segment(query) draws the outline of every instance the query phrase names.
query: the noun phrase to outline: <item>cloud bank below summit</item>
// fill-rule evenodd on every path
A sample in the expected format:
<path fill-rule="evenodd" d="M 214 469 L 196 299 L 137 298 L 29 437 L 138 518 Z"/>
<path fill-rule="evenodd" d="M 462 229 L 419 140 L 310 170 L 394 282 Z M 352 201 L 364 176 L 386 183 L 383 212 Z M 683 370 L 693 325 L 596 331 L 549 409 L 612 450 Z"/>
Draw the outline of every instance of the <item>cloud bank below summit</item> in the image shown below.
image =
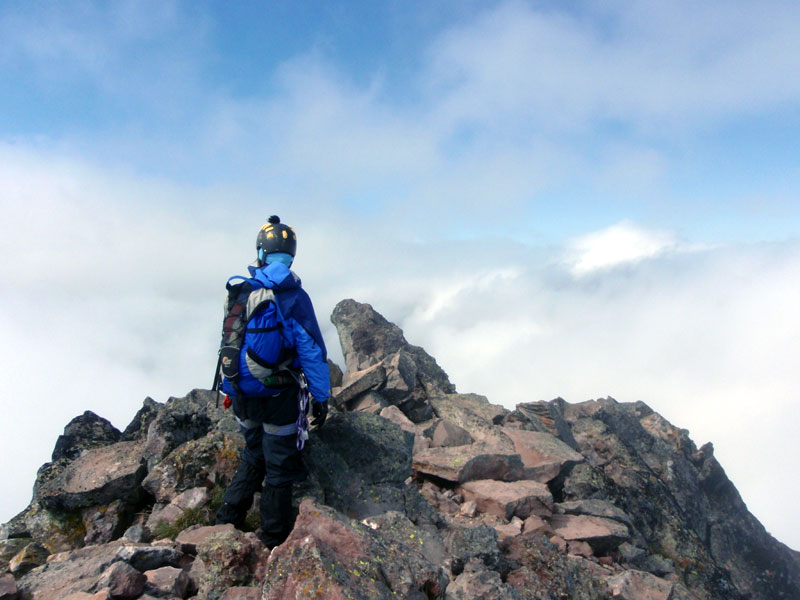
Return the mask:
<path fill-rule="evenodd" d="M 696 443 L 714 442 L 720 460 L 756 516 L 795 548 L 800 532 L 773 517 L 788 513 L 798 488 L 774 457 L 800 453 L 793 407 L 800 384 L 793 356 L 800 329 L 800 244 L 796 242 L 698 246 L 667 230 L 652 231 L 629 220 L 549 247 L 498 240 L 489 252 L 473 241 L 398 240 L 394 224 L 348 218 L 327 221 L 276 202 L 275 211 L 296 228 L 300 239 L 296 268 L 312 296 L 332 357 L 342 363 L 337 336 L 327 318 L 336 302 L 348 296 L 370 304 L 402 328 L 410 342 L 425 347 L 445 369 L 460 391 L 481 393 L 510 408 L 517 403 L 560 396 L 572 402 L 611 395 L 621 401 L 643 400 L 679 427 L 687 427 Z M 89 408 L 124 428 L 147 394 L 160 401 L 209 384 L 216 351 L 224 281 L 252 260 L 250 220 L 232 220 L 222 229 L 215 215 L 183 208 L 197 191 L 103 171 L 72 161 L 37 161 L 35 154 L 20 156 L 5 148 L 0 184 L 12 193 L 3 196 L 3 211 L 10 222 L 2 241 L 3 252 L 21 257 L 0 267 L 0 279 L 15 282 L 0 294 L 3 339 L 13 340 L 0 359 L 22 386 L 13 390 L 0 435 L 18 458 L 4 463 L 3 477 L 15 492 L 8 494 L 0 520 L 25 507 L 35 469 L 46 460 L 58 434 L 69 419 Z M 150 206 L 134 200 L 144 196 L 159 200 Z"/>

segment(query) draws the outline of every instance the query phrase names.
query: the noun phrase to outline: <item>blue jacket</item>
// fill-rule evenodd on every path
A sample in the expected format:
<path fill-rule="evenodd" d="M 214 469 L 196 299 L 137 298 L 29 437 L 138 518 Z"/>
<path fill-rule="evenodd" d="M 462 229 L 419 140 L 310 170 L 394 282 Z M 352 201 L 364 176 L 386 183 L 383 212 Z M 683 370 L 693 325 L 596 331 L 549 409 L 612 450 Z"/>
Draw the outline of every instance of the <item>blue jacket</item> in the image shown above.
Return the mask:
<path fill-rule="evenodd" d="M 297 356 L 293 365 L 302 369 L 308 382 L 309 390 L 315 401 L 321 402 L 326 401 L 330 394 L 330 376 L 327 361 L 327 352 L 311 301 L 307 293 L 302 289 L 300 278 L 282 263 L 276 262 L 260 268 L 248 267 L 251 277 L 250 282 L 255 287 L 265 287 L 273 290 L 283 321 L 283 338 L 286 347 L 295 349 Z M 226 378 L 223 382 L 223 392 L 234 396 L 235 390 Z"/>

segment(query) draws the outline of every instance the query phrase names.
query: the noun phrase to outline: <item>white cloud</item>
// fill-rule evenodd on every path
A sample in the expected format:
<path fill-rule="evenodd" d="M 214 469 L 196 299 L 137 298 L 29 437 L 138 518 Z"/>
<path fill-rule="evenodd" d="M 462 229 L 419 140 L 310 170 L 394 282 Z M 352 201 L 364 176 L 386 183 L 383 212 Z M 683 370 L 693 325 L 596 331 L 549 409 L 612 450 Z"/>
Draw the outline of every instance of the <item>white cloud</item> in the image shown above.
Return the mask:
<path fill-rule="evenodd" d="M 571 271 L 576 276 L 586 275 L 595 271 L 635 262 L 656 256 L 664 252 L 678 248 L 678 242 L 672 234 L 645 230 L 630 222 L 623 222 L 606 229 L 583 236 L 572 242 L 573 252 Z"/>
<path fill-rule="evenodd" d="M 758 518 L 787 543 L 800 547 L 800 532 L 770 508 L 800 491 L 784 478 L 773 456 L 798 453 L 797 438 L 783 433 L 799 426 L 790 409 L 800 384 L 792 356 L 800 331 L 800 246 L 795 243 L 671 251 L 682 244 L 671 232 L 654 232 L 630 222 L 584 236 L 578 262 L 591 276 L 575 276 L 563 259 L 566 248 L 539 249 L 506 242 L 487 248 L 473 242 L 411 241 L 394 222 L 378 227 L 347 214 L 330 219 L 302 201 L 277 206 L 244 198 L 245 218 L 233 220 L 202 190 L 101 170 L 34 150 L 5 147 L 0 150 L 0 184 L 3 214 L 2 254 L 15 258 L 2 263 L 1 279 L 16 282 L 0 294 L 3 347 L 0 363 L 11 390 L 26 390 L 24 401 L 16 392 L 3 396 L 2 447 L 20 459 L 3 463 L 3 478 L 15 492 L 5 497 L 2 520 L 24 507 L 36 467 L 46 460 L 58 434 L 69 419 L 89 408 L 124 428 L 146 394 L 162 400 L 208 384 L 218 335 L 222 282 L 251 259 L 254 210 L 277 213 L 303 233 L 297 268 L 314 300 L 332 356 L 341 361 L 336 335 L 327 318 L 335 303 L 346 296 L 369 303 L 405 330 L 406 337 L 435 356 L 461 391 L 483 393 L 502 405 L 561 396 L 572 402 L 609 394 L 623 401 L 644 400 L 678 426 L 689 428 L 697 444 L 713 440 L 722 463 Z M 763 470 L 771 470 L 781 489 L 763 489 Z M 43 351 L 56 359 L 44 377 L 38 370 Z M 212 192 L 228 199 L 231 189 Z"/>
<path fill-rule="evenodd" d="M 567 11 L 545 11 L 521 2 L 509 2 L 447 32 L 433 48 L 429 81 L 431 92 L 442 99 L 439 121 L 445 123 L 468 121 L 543 130 L 581 128 L 594 119 L 612 119 L 645 127 L 653 135 L 655 123 L 701 122 L 740 112 L 772 108 L 800 98 L 800 83 L 784 76 L 800 69 L 800 17 L 791 2 L 769 2 L 756 13 L 748 4 L 634 2 L 621 4 L 593 3 L 593 10 L 575 16 Z"/>

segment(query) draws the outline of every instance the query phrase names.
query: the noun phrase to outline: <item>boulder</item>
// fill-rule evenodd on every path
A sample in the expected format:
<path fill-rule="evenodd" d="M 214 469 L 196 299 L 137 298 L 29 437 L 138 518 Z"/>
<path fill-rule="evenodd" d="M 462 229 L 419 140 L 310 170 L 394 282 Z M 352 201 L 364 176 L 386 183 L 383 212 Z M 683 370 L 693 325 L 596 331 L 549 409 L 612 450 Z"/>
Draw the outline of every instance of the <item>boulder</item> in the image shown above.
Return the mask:
<path fill-rule="evenodd" d="M 430 419 L 433 413 L 427 399 L 434 394 L 455 393 L 455 388 L 437 362 L 421 348 L 408 343 L 399 327 L 389 322 L 369 305 L 343 299 L 334 309 L 331 319 L 337 330 L 345 358 L 347 375 L 378 365 L 386 372 L 386 378 L 378 390 L 390 403 L 398 406 L 413 422 L 421 422 Z"/>
<path fill-rule="evenodd" d="M 588 542 L 596 553 L 603 554 L 618 547 L 621 543 L 630 541 L 630 535 L 627 527 L 615 520 L 599 517 L 580 515 L 553 515 L 548 522 L 557 535 L 567 541 L 580 540 Z"/>
<path fill-rule="evenodd" d="M 411 473 L 411 454 L 413 437 L 388 420 L 369 413 L 331 413 L 323 429 L 313 432 L 305 450 L 304 461 L 309 472 L 309 480 L 302 486 L 297 486 L 299 497 L 325 498 L 325 503 L 350 516 L 362 518 L 390 510 L 405 510 L 410 492 L 404 483 Z"/>
<path fill-rule="evenodd" d="M 146 397 L 142 406 L 129 424 L 120 436 L 120 441 L 132 441 L 146 439 L 148 430 L 151 424 L 158 414 L 159 410 L 163 405 L 154 401 L 151 397 Z"/>
<path fill-rule="evenodd" d="M 383 366 L 378 364 L 360 371 L 348 372 L 342 388 L 338 390 L 334 390 L 333 404 L 341 410 L 351 410 L 351 406 L 355 399 L 368 391 L 378 389 L 382 386 L 386 379 L 386 371 Z"/>
<path fill-rule="evenodd" d="M 45 548 L 35 543 L 29 543 L 10 559 L 8 566 L 9 571 L 17 577 L 19 577 L 39 566 L 45 564 L 49 553 Z"/>
<path fill-rule="evenodd" d="M 350 299 L 340 301 L 333 310 L 331 320 L 336 327 L 345 360 L 346 371 L 353 373 L 380 363 L 383 359 L 408 345 L 401 329 L 388 321 L 368 304 L 363 304 Z"/>
<path fill-rule="evenodd" d="M 0 600 L 18 600 L 18 590 L 14 576 L 10 573 L 0 573 Z"/>
<path fill-rule="evenodd" d="M 239 463 L 239 454 L 244 442 L 241 435 L 217 431 L 197 439 L 191 440 L 177 447 L 155 467 L 142 481 L 142 487 L 155 497 L 156 501 L 168 504 L 176 497 L 189 489 L 203 487 L 212 487 L 216 484 L 226 486 L 234 474 Z"/>
<path fill-rule="evenodd" d="M 13 517 L 6 523 L 0 525 L 0 541 L 18 538 L 29 538 L 31 534 L 28 530 L 25 519 L 29 507 L 24 510 Z"/>
<path fill-rule="evenodd" d="M 76 549 L 50 556 L 46 564 L 32 570 L 17 580 L 20 596 L 30 600 L 53 600 L 65 598 L 70 594 L 80 592 L 88 593 L 95 589 L 98 579 L 113 563 L 118 561 L 117 554 L 121 547 L 120 541 L 108 544 Z"/>
<path fill-rule="evenodd" d="M 524 521 L 515 515 L 508 523 L 502 522 L 493 524 L 494 529 L 498 532 L 498 540 L 502 541 L 510 537 L 516 536 L 521 534 L 523 529 Z"/>
<path fill-rule="evenodd" d="M 611 502 L 606 500 L 591 498 L 573 501 L 568 501 L 556 504 L 555 508 L 558 513 L 574 515 L 587 515 L 601 517 L 614 520 L 627 526 L 630 530 L 634 529 L 633 520 L 623 510 L 615 505 Z"/>
<path fill-rule="evenodd" d="M 114 559 L 123 561 L 127 563 L 137 570 L 143 572 L 150 570 L 157 569 L 164 566 L 180 566 L 184 555 L 176 549 L 169 546 L 156 546 L 140 544 L 133 544 L 120 546 L 114 555 Z"/>
<path fill-rule="evenodd" d="M 209 526 L 195 525 L 184 530 L 177 536 L 175 541 L 179 544 L 183 552 L 191 554 L 196 554 L 198 546 L 209 537 L 214 534 L 235 529 L 232 524 L 225 524 L 221 525 L 213 525 Z"/>
<path fill-rule="evenodd" d="M 386 370 L 386 380 L 381 392 L 387 399 L 391 403 L 398 403 L 410 397 L 415 391 L 417 383 L 417 367 L 414 359 L 405 349 L 401 349 L 383 359 L 382 363 Z"/>
<path fill-rule="evenodd" d="M 387 407 L 387 402 L 383 395 L 379 393 L 370 391 L 360 396 L 355 400 L 353 402 L 350 409 L 355 412 L 366 412 L 374 414 L 378 414 Z"/>
<path fill-rule="evenodd" d="M 130 599 L 139 597 L 144 590 L 147 579 L 145 575 L 128 564 L 124 562 L 115 562 L 106 569 L 98 579 L 94 586 L 97 589 L 107 589 L 111 597 L 117 599 Z"/>
<path fill-rule="evenodd" d="M 551 516 L 553 501 L 552 495 L 546 485 L 539 482 L 526 480 L 510 482 L 491 480 L 477 480 L 461 484 L 457 489 L 466 499 L 474 501 L 481 512 L 492 514 L 503 519 L 509 520 L 514 516 L 524 519 L 532 515 L 545 516 Z"/>
<path fill-rule="evenodd" d="M 101 506 L 94 506 L 83 510 L 83 521 L 86 532 L 83 541 L 85 545 L 93 545 L 107 543 L 119 538 L 125 530 L 131 519 L 132 507 L 128 504 L 121 500 L 115 500 L 109 504 Z"/>
<path fill-rule="evenodd" d="M 393 405 L 390 405 L 381 410 L 379 414 L 382 417 L 398 425 L 401 429 L 414 435 L 418 435 L 420 432 L 419 426 L 413 422 L 400 411 L 400 409 Z"/>
<path fill-rule="evenodd" d="M 445 419 L 441 419 L 433 429 L 431 440 L 431 447 L 441 447 L 462 446 L 472 443 L 473 439 L 467 431 L 461 427 Z"/>
<path fill-rule="evenodd" d="M 146 528 L 151 532 L 155 532 L 160 524 L 163 523 L 171 525 L 187 515 L 187 510 L 191 516 L 191 511 L 196 511 L 208 505 L 211 499 L 209 490 L 205 487 L 197 487 L 186 490 L 175 497 L 166 505 L 156 504 L 146 522 Z M 164 465 L 162 463 L 157 469 Z"/>
<path fill-rule="evenodd" d="M 0 540 L 0 574 L 8 569 L 9 561 L 24 548 L 31 543 L 31 538 L 13 538 L 15 539 Z"/>
<path fill-rule="evenodd" d="M 547 483 L 570 469 L 575 465 L 585 460 L 583 456 L 550 433 L 524 430 L 505 427 L 501 430 L 512 440 L 515 450 L 519 453 L 525 468 L 525 477 Z"/>
<path fill-rule="evenodd" d="M 507 438 L 502 435 L 497 425 L 501 424 L 509 411 L 498 405 L 491 404 L 486 397 L 476 394 L 438 394 L 428 399 L 436 415 L 466 430 L 474 440 L 507 445 L 510 451 L 514 447 Z"/>
<path fill-rule="evenodd" d="M 457 483 L 464 483 L 469 481 L 493 478 L 504 481 L 514 481 L 524 478 L 524 466 L 519 454 L 483 442 L 462 446 L 425 449 L 415 454 L 413 458 L 413 468 L 416 473 L 423 476 L 431 476 Z"/>
<path fill-rule="evenodd" d="M 198 598 L 202 600 L 218 600 L 227 588 L 237 586 L 248 586 L 263 580 L 267 561 L 271 554 L 253 533 L 245 534 L 233 528 L 223 528 L 208 536 L 197 545 L 198 558 L 204 566 L 199 583 Z"/>
<path fill-rule="evenodd" d="M 483 562 L 473 559 L 465 567 L 462 573 L 450 582 L 446 590 L 445 600 L 518 600 L 518 592 L 504 583 L 499 573 L 487 568 Z"/>
<path fill-rule="evenodd" d="M 26 529 L 32 540 L 42 545 L 51 553 L 71 550 L 83 546 L 85 537 L 87 533 L 85 521 L 81 510 L 63 511 L 45 509 L 39 502 L 33 501 L 24 514 Z"/>
<path fill-rule="evenodd" d="M 364 304 L 348 299 L 338 303 L 332 313 L 331 320 L 336 327 L 345 359 L 347 371 L 354 372 L 379 363 L 401 351 L 408 355 L 416 369 L 416 377 L 427 392 L 439 390 L 445 393 L 455 393 L 455 388 L 437 362 L 421 348 L 412 345 L 407 342 L 401 329 L 388 321 L 368 304 Z"/>
<path fill-rule="evenodd" d="M 505 423 L 510 425 L 518 424 L 523 429 L 549 433 L 558 438 L 574 450 L 579 449 L 574 437 L 568 420 L 564 414 L 570 410 L 571 405 L 561 398 L 557 398 L 549 402 L 542 401 L 523 403 L 517 405 L 514 411 L 507 416 Z"/>
<path fill-rule="evenodd" d="M 374 528 L 347 517 L 328 507 L 307 500 L 302 503 L 294 529 L 285 543 L 275 548 L 271 554 L 262 599 L 267 600 L 280 600 L 297 597 L 342 598 L 350 596 L 356 589 L 361 598 L 413 598 L 442 597 L 447 584 L 447 578 L 438 567 L 427 560 L 421 549 L 423 545 L 416 537 L 396 536 L 389 530 L 380 527 Z"/>
<path fill-rule="evenodd" d="M 327 360 L 329 370 L 330 382 L 330 387 L 332 388 L 341 387 L 343 380 L 343 373 L 341 368 L 334 362 L 329 358 Z"/>
<path fill-rule="evenodd" d="M 670 600 L 674 587 L 672 583 L 659 578 L 649 573 L 633 570 L 624 572 L 609 578 L 608 584 L 613 596 L 622 600 Z"/>
<path fill-rule="evenodd" d="M 465 527 L 453 526 L 446 532 L 444 539 L 450 558 L 450 569 L 452 574 L 457 575 L 463 571 L 465 565 L 474 559 L 480 560 L 490 568 L 494 569 L 498 567 L 500 559 L 500 551 L 498 547 L 498 532 L 492 527 L 484 524 L 472 527 Z"/>
<path fill-rule="evenodd" d="M 219 394 L 212 391 L 196 389 L 183 398 L 170 397 L 165 405 L 158 407 L 158 412 L 148 427 L 144 452 L 147 461 L 148 471 L 152 470 L 161 460 L 177 447 L 186 442 L 204 437 L 214 429 L 226 433 L 237 433 L 239 430 L 231 411 L 225 411 L 219 403 Z"/>
<path fill-rule="evenodd" d="M 581 559 L 570 557 L 539 533 L 524 533 L 517 536 L 506 538 L 500 545 L 508 574 L 506 578 L 506 584 L 517 592 L 521 599 L 558 598 L 572 598 L 584 600 L 609 600 L 608 590 L 603 577 L 599 577 L 589 565 Z"/>
<path fill-rule="evenodd" d="M 220 597 L 220 600 L 261 600 L 261 591 L 260 587 L 246 587 L 237 586 L 228 588 Z"/>
<path fill-rule="evenodd" d="M 78 458 L 51 473 L 45 478 L 37 479 L 34 495 L 46 509 L 69 510 L 100 505 L 106 505 L 117 500 L 135 503 L 140 499 L 140 484 L 146 473 L 146 467 L 143 457 L 143 442 L 119 442 L 115 444 L 89 449 Z"/>
<path fill-rule="evenodd" d="M 168 566 L 144 572 L 146 578 L 145 591 L 154 596 L 161 598 L 184 598 L 189 585 L 189 579 L 185 571 L 178 568 Z"/>
<path fill-rule="evenodd" d="M 52 455 L 52 460 L 57 461 L 61 459 L 73 460 L 77 458 L 86 450 L 111 444 L 119 441 L 121 434 L 109 421 L 90 411 L 86 411 L 81 415 L 71 420 L 64 429 L 64 433 L 58 437 Z"/>

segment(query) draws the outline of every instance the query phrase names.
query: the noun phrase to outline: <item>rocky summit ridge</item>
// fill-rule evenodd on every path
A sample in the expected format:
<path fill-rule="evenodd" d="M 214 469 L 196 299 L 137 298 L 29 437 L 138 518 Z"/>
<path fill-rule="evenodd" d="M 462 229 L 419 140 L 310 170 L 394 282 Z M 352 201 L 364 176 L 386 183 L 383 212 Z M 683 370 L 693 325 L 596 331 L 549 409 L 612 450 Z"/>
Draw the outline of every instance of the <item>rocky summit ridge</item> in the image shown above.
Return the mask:
<path fill-rule="evenodd" d="M 459 394 L 435 360 L 367 304 L 345 299 L 332 311 L 345 359 L 345 372 L 331 362 L 333 408 L 324 429 L 312 433 L 305 455 L 310 477 L 294 491 L 299 516 L 287 541 L 269 552 L 254 533 L 211 524 L 223 490 L 235 470 L 242 442 L 232 415 L 217 405 L 216 394 L 200 389 L 162 404 L 147 398 L 124 432 L 89 411 L 71 421 L 56 442 L 51 461 L 39 468 L 30 505 L 0 529 L 0 600 L 180 598 L 221 599 L 349 598 L 490 599 L 757 600 L 800 599 L 800 555 L 771 537 L 749 512 L 707 443 L 698 450 L 688 436 L 641 402 L 621 404 L 610 398 L 571 404 L 561 399 L 520 404 L 512 411 L 475 394 Z M 257 528 L 255 507 L 247 523 Z"/>

